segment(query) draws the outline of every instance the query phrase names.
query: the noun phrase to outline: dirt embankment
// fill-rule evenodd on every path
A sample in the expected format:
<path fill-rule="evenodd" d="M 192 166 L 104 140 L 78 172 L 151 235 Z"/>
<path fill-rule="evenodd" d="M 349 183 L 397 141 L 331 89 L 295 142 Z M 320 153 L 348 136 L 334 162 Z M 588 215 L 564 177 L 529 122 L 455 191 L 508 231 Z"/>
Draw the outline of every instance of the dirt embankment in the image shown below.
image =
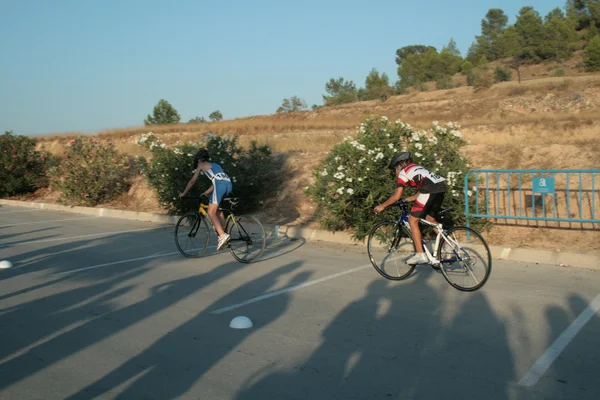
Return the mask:
<path fill-rule="evenodd" d="M 293 179 L 287 180 L 276 198 L 259 213 L 261 218 L 273 222 L 318 226 L 314 207 L 301 189 L 311 183 L 311 167 L 345 136 L 354 135 L 356 126 L 368 115 L 384 115 L 391 119 L 399 119 L 420 127 L 425 127 L 435 120 L 442 122 L 451 121 L 460 123 L 462 133 L 470 144 L 464 149 L 474 168 L 531 169 L 600 169 L 600 75 L 588 75 L 575 77 L 537 79 L 521 83 L 505 82 L 480 91 L 467 87 L 428 92 L 418 92 L 390 98 L 386 101 L 369 101 L 303 112 L 259 116 L 207 124 L 182 124 L 152 128 L 167 144 L 188 140 L 197 140 L 208 132 L 223 135 L 239 135 L 241 144 L 256 140 L 267 142 L 280 154 L 285 154 Z M 508 224 L 497 220 L 493 230 L 486 234 L 491 244 L 588 252 L 600 252 L 600 230 L 596 224 L 557 224 L 529 221 Z M 154 195 L 140 176 L 128 192 L 104 207 L 161 212 Z M 144 151 L 134 143 L 139 135 L 148 131 L 146 127 L 101 132 L 97 135 L 114 141 L 120 150 L 133 155 L 145 155 Z M 38 138 L 40 147 L 59 155 L 73 135 L 64 134 Z M 46 189 L 26 197 L 42 201 L 53 201 L 56 196 Z M 596 177 L 595 190 L 590 199 L 596 204 L 596 217 L 600 212 L 599 196 L 600 178 Z"/>

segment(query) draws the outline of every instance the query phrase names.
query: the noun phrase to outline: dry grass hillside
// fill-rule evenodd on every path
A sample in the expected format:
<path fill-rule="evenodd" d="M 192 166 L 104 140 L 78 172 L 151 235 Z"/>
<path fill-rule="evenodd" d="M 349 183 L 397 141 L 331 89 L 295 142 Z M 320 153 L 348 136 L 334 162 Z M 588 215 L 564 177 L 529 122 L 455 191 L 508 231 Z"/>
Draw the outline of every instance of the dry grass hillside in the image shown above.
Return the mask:
<path fill-rule="evenodd" d="M 554 66 L 545 66 L 546 76 L 529 71 L 525 73 L 523 83 L 509 82 L 494 85 L 488 89 L 476 91 L 470 87 L 415 93 L 392 97 L 385 101 L 369 101 L 311 111 L 251 117 L 205 124 L 184 124 L 151 127 L 152 131 L 160 136 L 167 144 L 188 140 L 196 140 L 208 132 L 221 135 L 239 135 L 242 144 L 255 140 L 269 143 L 276 152 L 285 153 L 295 178 L 287 182 L 280 192 L 279 198 L 261 213 L 262 218 L 271 222 L 317 225 L 313 218 L 314 209 L 300 189 L 309 184 L 311 167 L 345 136 L 353 135 L 358 124 L 368 115 L 384 115 L 391 119 L 399 119 L 419 127 L 428 126 L 433 120 L 459 122 L 464 136 L 470 143 L 465 151 L 475 168 L 550 169 L 600 168 L 600 75 L 585 75 L 565 77 L 552 77 Z M 487 235 L 491 244 L 591 252 L 600 252 L 600 230 L 590 224 L 554 224 L 526 222 L 508 225 L 499 221 Z M 128 194 L 105 206 L 160 212 L 152 193 L 140 178 Z M 97 136 L 114 141 L 122 151 L 134 155 L 143 155 L 143 150 L 134 143 L 138 136 L 149 131 L 148 126 L 99 132 Z M 39 137 L 39 146 L 59 155 L 72 134 Z M 53 193 L 42 190 L 33 196 L 41 200 L 53 199 Z"/>

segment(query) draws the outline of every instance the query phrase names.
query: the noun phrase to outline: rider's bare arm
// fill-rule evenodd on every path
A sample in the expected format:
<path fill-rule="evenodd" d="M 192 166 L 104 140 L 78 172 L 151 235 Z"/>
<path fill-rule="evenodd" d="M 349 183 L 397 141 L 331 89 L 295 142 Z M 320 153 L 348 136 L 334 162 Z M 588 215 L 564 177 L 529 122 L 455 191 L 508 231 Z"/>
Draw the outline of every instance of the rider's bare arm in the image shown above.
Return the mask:
<path fill-rule="evenodd" d="M 211 168 L 211 164 L 207 162 L 199 162 L 195 172 L 194 174 L 188 183 L 185 189 L 180 195 L 180 197 L 184 197 L 193 186 L 202 172 L 207 170 Z M 206 196 L 212 192 L 212 185 L 210 189 L 205 192 Z"/>
<path fill-rule="evenodd" d="M 417 193 L 412 196 L 406 198 L 405 200 L 408 202 L 412 202 L 416 200 L 419 194 L 420 193 Z"/>
<path fill-rule="evenodd" d="M 199 175 L 201 171 L 199 170 L 201 169 L 196 169 L 196 171 L 188 183 L 185 189 L 180 195 L 180 197 L 184 197 L 193 186 L 198 178 Z"/>
<path fill-rule="evenodd" d="M 206 191 L 202 193 L 202 196 L 207 196 L 211 193 L 212 193 L 214 189 L 214 185 L 211 185 Z"/>
<path fill-rule="evenodd" d="M 401 186 L 396 188 L 396 190 L 390 197 L 383 205 L 385 205 L 385 207 L 392 205 L 401 199 L 404 187 Z"/>

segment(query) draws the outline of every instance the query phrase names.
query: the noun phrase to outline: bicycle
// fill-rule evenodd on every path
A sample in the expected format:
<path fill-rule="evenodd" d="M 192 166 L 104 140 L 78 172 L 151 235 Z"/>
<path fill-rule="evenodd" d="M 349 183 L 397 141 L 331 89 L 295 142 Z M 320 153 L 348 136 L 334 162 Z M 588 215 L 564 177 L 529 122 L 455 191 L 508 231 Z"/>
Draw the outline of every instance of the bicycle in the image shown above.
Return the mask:
<path fill-rule="evenodd" d="M 429 243 L 423 239 L 423 248 L 431 266 L 435 269 L 441 271 L 444 277 L 451 286 L 462 291 L 474 291 L 480 289 L 487 281 L 491 273 L 492 263 L 491 253 L 486 242 L 479 232 L 469 227 L 457 226 L 446 230 L 443 225 L 443 221 L 453 209 L 448 208 L 440 211 L 436 220 L 442 223 L 435 224 L 421 218 L 418 223 L 438 230 L 433 248 L 429 249 Z M 408 221 L 409 212 L 408 203 L 401 199 L 395 205 L 401 208 L 403 214 L 395 221 L 384 221 L 375 225 L 369 234 L 367 248 L 370 261 L 377 272 L 384 277 L 391 280 L 402 280 L 408 277 L 414 270 L 416 266 L 405 263 L 416 250 Z M 484 270 L 483 277 L 475 277 L 474 269 L 479 263 L 483 264 Z M 474 282 L 473 286 L 457 283 L 461 273 L 465 279 Z M 387 262 L 393 262 L 389 272 L 385 270 Z M 377 262 L 376 258 L 381 258 L 381 263 Z M 405 257 L 399 253 L 407 253 Z"/>
<path fill-rule="evenodd" d="M 237 261 L 245 263 L 250 263 L 258 259 L 262 254 L 266 246 L 266 236 L 263 226 L 257 218 L 251 215 L 234 215 L 232 209 L 236 203 L 233 198 L 225 198 L 231 205 L 230 209 L 219 207 L 219 211 L 227 212 L 224 229 L 231 237 L 227 247 Z M 198 210 L 189 212 L 181 216 L 176 225 L 174 234 L 176 246 L 183 256 L 190 258 L 201 257 L 208 247 L 211 235 L 207 219 L 213 228 L 212 223 L 207 213 L 208 205 L 200 202 Z M 202 199 L 202 197 L 194 197 L 184 196 L 183 199 Z M 183 250 L 186 244 L 190 245 L 190 249 Z"/>

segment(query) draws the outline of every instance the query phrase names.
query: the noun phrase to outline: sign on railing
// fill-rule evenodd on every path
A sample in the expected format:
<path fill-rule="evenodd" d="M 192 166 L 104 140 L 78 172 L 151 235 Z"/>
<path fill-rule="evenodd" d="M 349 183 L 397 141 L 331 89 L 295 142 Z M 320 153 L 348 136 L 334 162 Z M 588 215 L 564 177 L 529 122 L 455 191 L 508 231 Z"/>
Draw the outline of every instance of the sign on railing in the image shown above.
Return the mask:
<path fill-rule="evenodd" d="M 510 220 L 522 220 L 590 223 L 600 223 L 600 212 L 596 211 L 600 205 L 598 189 L 600 182 L 600 170 L 515 170 L 484 169 L 468 171 L 464 179 L 465 209 L 467 226 L 471 218 L 484 218 Z"/>

